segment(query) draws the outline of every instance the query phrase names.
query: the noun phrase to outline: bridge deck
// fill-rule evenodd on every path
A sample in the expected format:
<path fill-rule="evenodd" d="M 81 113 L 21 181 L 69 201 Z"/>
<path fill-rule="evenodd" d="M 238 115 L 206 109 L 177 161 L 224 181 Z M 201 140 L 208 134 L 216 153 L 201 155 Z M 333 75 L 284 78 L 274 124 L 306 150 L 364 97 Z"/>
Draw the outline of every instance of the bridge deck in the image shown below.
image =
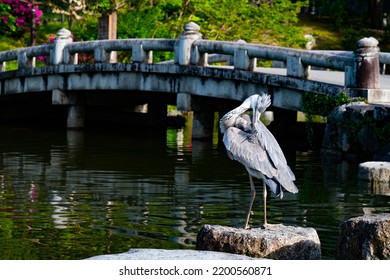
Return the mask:
<path fill-rule="evenodd" d="M 345 84 L 345 73 L 341 71 L 337 71 L 315 70 L 310 70 L 309 75 L 309 80 L 326 83 L 342 86 Z M 275 75 L 287 76 L 287 70 L 284 68 L 268 68 L 260 67 L 255 70 L 258 72 L 270 74 Z M 380 81 L 381 89 L 390 89 L 390 75 L 380 75 Z"/>

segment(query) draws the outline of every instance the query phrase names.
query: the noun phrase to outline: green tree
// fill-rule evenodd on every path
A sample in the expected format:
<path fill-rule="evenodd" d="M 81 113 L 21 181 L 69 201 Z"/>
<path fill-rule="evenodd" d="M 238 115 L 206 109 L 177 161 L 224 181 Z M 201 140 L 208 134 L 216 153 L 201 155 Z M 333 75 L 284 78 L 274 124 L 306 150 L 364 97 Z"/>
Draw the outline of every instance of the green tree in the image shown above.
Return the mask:
<path fill-rule="evenodd" d="M 204 38 L 214 40 L 234 40 L 243 39 L 247 41 L 296 47 L 304 43 L 303 37 L 295 25 L 298 20 L 298 15 L 302 7 L 309 5 L 307 0 L 300 1 L 280 0 L 269 1 L 263 0 L 252 1 L 244 0 L 153 0 L 148 1 L 140 1 L 136 4 L 129 5 L 119 13 L 118 28 L 118 37 L 122 38 L 135 37 L 164 37 L 173 38 L 179 36 L 183 29 L 184 25 L 190 21 L 194 21 L 200 25 Z"/>
<path fill-rule="evenodd" d="M 30 42 L 31 45 L 35 45 L 35 40 L 36 26 L 41 23 L 42 10 L 40 10 L 38 6 L 39 2 L 32 0 L 0 0 L 0 35 L 6 35 L 15 37 L 20 38 L 26 31 L 30 31 L 31 35 Z"/>

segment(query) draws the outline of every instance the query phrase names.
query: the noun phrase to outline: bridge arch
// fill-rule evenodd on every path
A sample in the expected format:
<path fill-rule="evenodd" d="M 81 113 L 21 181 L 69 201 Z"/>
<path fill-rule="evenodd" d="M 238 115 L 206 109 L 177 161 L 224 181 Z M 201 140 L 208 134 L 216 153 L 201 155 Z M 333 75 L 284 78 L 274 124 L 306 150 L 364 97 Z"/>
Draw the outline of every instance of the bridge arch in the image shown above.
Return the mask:
<path fill-rule="evenodd" d="M 359 41 L 355 52 L 342 51 L 334 52 L 300 50 L 256 44 L 248 44 L 242 41 L 231 42 L 202 40 L 199 26 L 191 22 L 185 26 L 182 36 L 178 39 L 126 39 L 83 42 L 72 42 L 69 31 L 61 29 L 58 33 L 54 44 L 20 49 L 0 53 L 0 102 L 25 96 L 44 94 L 50 95 L 52 105 L 65 105 L 69 107 L 68 116 L 68 127 L 83 125 L 84 106 L 96 103 L 103 93 L 107 93 L 105 102 L 110 102 L 119 95 L 112 92 L 145 92 L 145 98 L 136 97 L 134 105 L 156 98 L 162 103 L 165 97 L 167 102 L 176 103 L 179 109 L 185 111 L 194 111 L 194 118 L 200 125 L 194 135 L 201 138 L 210 136 L 210 127 L 204 123 L 210 116 L 210 103 L 201 101 L 202 97 L 218 106 L 219 100 L 229 100 L 240 101 L 250 95 L 263 91 L 271 93 L 274 107 L 292 110 L 301 110 L 302 93 L 335 95 L 343 91 L 353 96 L 362 96 L 367 98 L 369 102 L 389 102 L 390 94 L 387 88 L 387 78 L 379 75 L 379 63 L 385 64 L 390 63 L 390 55 L 379 52 L 375 38 L 365 38 Z M 127 64 L 111 63 L 112 52 L 125 51 L 132 53 L 131 62 Z M 171 61 L 153 62 L 153 52 L 172 52 L 175 59 Z M 282 62 L 286 66 L 282 68 L 259 67 L 258 60 L 269 60 Z M 93 53 L 93 64 L 78 64 L 78 54 L 84 52 Z M 8 70 L 7 63 L 12 60 L 16 61 L 17 70 Z M 46 63 L 38 67 L 36 63 L 36 57 L 46 57 Z M 327 71 L 310 69 L 314 67 L 327 68 Z M 372 73 L 365 76 L 361 73 Z M 119 97 L 117 102 L 123 101 Z"/>

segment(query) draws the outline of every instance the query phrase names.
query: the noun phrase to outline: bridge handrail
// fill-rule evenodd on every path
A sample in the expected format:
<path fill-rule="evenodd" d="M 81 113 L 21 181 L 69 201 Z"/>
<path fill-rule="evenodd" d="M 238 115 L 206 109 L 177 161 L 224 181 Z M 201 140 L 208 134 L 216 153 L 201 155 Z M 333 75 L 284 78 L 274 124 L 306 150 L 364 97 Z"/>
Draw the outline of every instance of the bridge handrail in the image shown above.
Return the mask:
<path fill-rule="evenodd" d="M 189 23 L 184 28 L 185 32 L 177 39 L 126 39 L 73 42 L 70 31 L 65 29 L 59 30 L 54 44 L 20 49 L 7 52 L 0 52 L 0 72 L 5 71 L 4 62 L 17 59 L 18 69 L 36 67 L 32 61 L 35 56 L 47 56 L 46 61 L 50 64 L 77 64 L 76 53 L 93 52 L 94 63 L 111 63 L 111 52 L 118 51 L 132 51 L 132 63 L 153 63 L 153 51 L 165 51 L 174 53 L 174 63 L 178 65 L 191 65 L 208 66 L 208 57 L 220 57 L 229 59 L 229 63 L 235 70 L 256 71 L 257 65 L 257 59 L 262 59 L 285 62 L 288 77 L 303 79 L 309 79 L 309 67 L 312 66 L 345 72 L 345 87 L 352 88 L 379 88 L 379 61 L 386 64 L 390 62 L 390 54 L 380 54 L 377 46 L 378 42 L 375 38 L 364 38 L 357 42 L 357 48 L 356 52 L 320 51 L 303 50 L 281 47 L 247 43 L 243 41 L 232 42 L 222 41 L 204 40 L 199 32 L 200 27 L 194 23 Z M 371 63 L 373 57 L 376 63 Z"/>
<path fill-rule="evenodd" d="M 194 43 L 194 45 L 201 54 L 207 53 L 229 55 L 234 56 L 235 52 L 238 50 L 246 51 L 249 58 L 258 58 L 268 60 L 281 61 L 286 63 L 290 57 L 300 57 L 304 65 L 309 66 L 313 66 L 326 68 L 334 70 L 339 70 L 344 71 L 346 66 L 352 66 L 354 62 L 354 58 L 352 52 L 337 52 L 302 50 L 289 48 L 247 43 L 237 42 L 203 40 L 199 40 Z"/>
<path fill-rule="evenodd" d="M 383 64 L 390 64 L 390 53 L 386 52 L 380 52 L 379 55 L 379 62 Z"/>
<path fill-rule="evenodd" d="M 90 41 L 76 42 L 69 44 L 65 47 L 69 52 L 74 53 L 81 52 L 92 51 L 97 48 L 103 48 L 107 51 L 131 51 L 134 46 L 138 45 L 142 45 L 145 51 L 173 51 L 174 45 L 177 40 L 175 39 L 118 39 L 114 40 L 98 40 Z"/>
<path fill-rule="evenodd" d="M 133 53 L 132 60 L 136 62 L 143 62 L 142 52 L 165 51 L 170 52 L 174 52 L 174 47 L 178 40 L 174 39 L 119 39 L 115 40 L 101 40 L 77 42 L 65 45 L 63 49 L 65 55 L 65 59 L 64 63 L 70 63 L 70 56 L 78 53 L 93 52 L 95 57 L 95 62 L 108 62 L 106 57 L 102 54 L 114 51 L 128 51 Z M 18 68 L 33 67 L 35 66 L 28 63 L 21 58 L 31 59 L 35 57 L 44 56 L 50 57 L 54 47 L 53 44 L 39 46 L 29 47 L 13 50 L 0 52 L 0 64 L 2 65 L 4 62 L 16 60 L 18 61 Z M 49 61 L 53 61 L 50 58 Z"/>
<path fill-rule="evenodd" d="M 173 39 L 118 39 L 116 40 L 100 40 L 81 42 L 77 42 L 65 45 L 64 51 L 69 53 L 71 56 L 77 53 L 90 52 L 94 52 L 95 62 L 109 62 L 107 57 L 108 53 L 115 51 L 127 51 L 132 52 L 133 57 L 132 58 L 133 62 L 144 62 L 142 52 L 162 51 L 173 52 L 174 50 L 174 46 L 177 40 Z"/>
<path fill-rule="evenodd" d="M 0 72 L 4 71 L 5 62 L 10 61 L 17 60 L 18 68 L 24 68 L 28 66 L 33 66 L 34 68 L 34 64 L 32 61 L 33 58 L 41 56 L 49 56 L 52 49 L 52 45 L 43 45 L 39 46 L 29 47 L 24 48 L 7 51 L 0 52 Z"/>
<path fill-rule="evenodd" d="M 26 47 L 24 48 L 7 51 L 0 52 L 0 62 L 8 61 L 12 60 L 16 60 L 18 59 L 18 55 L 22 54 L 29 58 L 31 58 L 41 56 L 50 55 L 50 52 L 52 48 L 52 45 L 42 45 L 40 46 Z"/>
<path fill-rule="evenodd" d="M 287 63 L 288 57 L 300 57 L 304 65 L 309 66 L 313 66 L 336 70 L 344 71 L 346 66 L 351 66 L 353 63 L 353 56 L 352 52 L 339 51 L 311 51 L 256 44 L 223 41 L 201 40 L 197 40 L 194 45 L 199 53 L 211 55 L 212 54 L 221 55 L 222 60 L 226 60 L 227 56 L 234 57 L 236 50 L 246 51 L 249 58 L 255 58 L 280 61 Z M 103 51 L 107 52 L 116 51 L 130 51 L 136 53 L 137 48 L 145 52 L 156 51 L 161 51 L 174 52 L 174 47 L 177 43 L 179 39 L 119 39 L 115 40 L 100 40 L 69 43 L 64 47 L 64 51 L 71 55 L 78 53 L 89 52 L 93 52 L 97 57 Z M 24 55 L 28 58 L 43 56 L 49 56 L 54 45 L 44 45 L 40 46 L 30 47 L 10 51 L 0 52 L 0 63 L 7 61 L 15 60 Z M 381 62 L 385 64 L 390 64 L 390 54 L 380 53 Z M 139 62 L 142 61 L 133 55 L 133 60 Z M 101 58 L 96 62 L 103 62 Z M 22 63 L 17 64 L 23 67 Z M 217 59 L 212 62 L 217 62 Z"/>

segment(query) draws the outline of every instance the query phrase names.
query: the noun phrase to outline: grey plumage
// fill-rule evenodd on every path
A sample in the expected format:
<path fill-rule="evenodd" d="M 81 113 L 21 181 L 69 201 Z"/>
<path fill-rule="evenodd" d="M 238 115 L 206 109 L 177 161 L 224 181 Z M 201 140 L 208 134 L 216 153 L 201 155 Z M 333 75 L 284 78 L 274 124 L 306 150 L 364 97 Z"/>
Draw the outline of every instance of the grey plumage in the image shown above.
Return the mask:
<path fill-rule="evenodd" d="M 249 218 L 256 192 L 253 182 L 253 177 L 258 178 L 263 180 L 264 201 L 264 225 L 267 226 L 266 213 L 266 185 L 268 185 L 271 191 L 282 198 L 284 189 L 293 193 L 297 193 L 298 189 L 294 183 L 295 176 L 290 168 L 278 143 L 272 134 L 259 119 L 260 115 L 270 106 L 271 100 L 269 95 L 263 93 L 260 95 L 253 95 L 249 97 L 238 107 L 224 115 L 220 121 L 220 129 L 223 134 L 223 142 L 230 158 L 243 164 L 248 172 L 252 192 L 252 196 L 245 226 L 248 229 Z M 244 113 L 252 108 L 252 116 Z"/>

